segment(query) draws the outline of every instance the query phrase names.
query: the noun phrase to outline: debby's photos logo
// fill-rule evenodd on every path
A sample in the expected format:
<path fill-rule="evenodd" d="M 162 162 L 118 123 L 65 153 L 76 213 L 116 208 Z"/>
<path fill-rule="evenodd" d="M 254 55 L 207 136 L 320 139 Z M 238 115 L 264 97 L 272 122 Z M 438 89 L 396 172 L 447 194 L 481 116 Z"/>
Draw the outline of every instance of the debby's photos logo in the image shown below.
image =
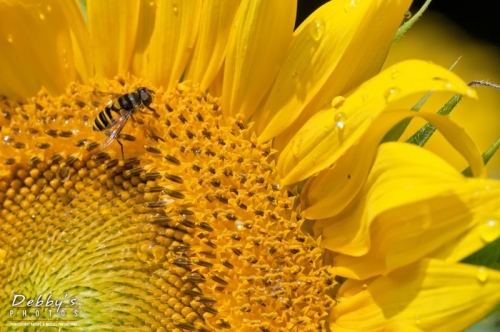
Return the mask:
<path fill-rule="evenodd" d="M 41 295 L 31 298 L 29 296 L 14 293 L 12 298 L 11 305 L 7 313 L 9 317 L 9 325 L 14 326 L 76 326 L 79 317 L 81 313 L 77 302 L 77 298 L 69 296 L 69 294 L 65 294 L 63 298 L 54 298 L 52 294 L 46 295 Z"/>

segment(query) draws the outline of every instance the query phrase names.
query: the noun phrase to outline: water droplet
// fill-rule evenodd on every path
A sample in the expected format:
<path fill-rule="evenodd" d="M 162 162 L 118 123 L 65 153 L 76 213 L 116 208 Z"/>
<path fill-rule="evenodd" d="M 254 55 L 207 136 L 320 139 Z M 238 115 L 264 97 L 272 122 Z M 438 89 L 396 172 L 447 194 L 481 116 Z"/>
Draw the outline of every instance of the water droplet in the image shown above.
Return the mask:
<path fill-rule="evenodd" d="M 234 223 L 236 224 L 236 228 L 239 230 L 242 230 L 244 228 L 244 224 L 243 221 L 239 220 L 238 220 Z"/>
<path fill-rule="evenodd" d="M 156 2 L 152 1 L 149 3 L 149 7 L 150 5 L 151 7 L 155 5 L 155 3 Z"/>
<path fill-rule="evenodd" d="M 353 7 L 354 9 L 359 1 L 360 0 L 349 0 L 347 4 L 344 7 L 345 12 L 349 12 Z"/>
<path fill-rule="evenodd" d="M 486 282 L 489 276 L 488 275 L 488 269 L 483 266 L 479 266 L 476 275 L 477 279 L 482 283 Z"/>
<path fill-rule="evenodd" d="M 50 5 L 47 5 L 46 8 L 47 12 L 51 12 L 52 9 Z"/>
<path fill-rule="evenodd" d="M 449 89 L 453 88 L 453 84 L 450 82 L 446 82 L 444 87 L 446 88 L 444 89 Z"/>
<path fill-rule="evenodd" d="M 398 88 L 391 88 L 386 92 L 385 97 L 386 101 L 388 102 L 392 102 L 400 91 L 400 89 Z"/>
<path fill-rule="evenodd" d="M 498 219 L 496 218 L 489 218 L 479 226 L 479 233 L 482 240 L 488 243 L 489 243 L 495 240 L 500 237 L 500 223 Z"/>
<path fill-rule="evenodd" d="M 45 14 L 41 13 L 39 13 L 39 17 L 41 20 L 45 20 Z"/>
<path fill-rule="evenodd" d="M 412 15 L 411 11 L 407 11 L 406 13 L 405 11 L 404 18 L 405 20 L 409 20 L 412 16 Z"/>
<path fill-rule="evenodd" d="M 64 182 L 68 180 L 70 176 L 70 168 L 67 166 L 60 166 L 56 174 L 57 178 L 62 182 Z"/>
<path fill-rule="evenodd" d="M 174 14 L 177 14 L 178 10 L 178 6 L 177 3 L 173 3 L 173 8 Z"/>
<path fill-rule="evenodd" d="M 345 127 L 345 122 L 347 119 L 347 117 L 345 113 L 343 112 L 337 112 L 334 117 L 334 121 L 336 126 L 339 130 L 343 130 Z"/>
<path fill-rule="evenodd" d="M 467 89 L 465 93 L 465 95 L 469 97 L 473 97 L 474 95 L 474 90 L 472 89 Z"/>
<path fill-rule="evenodd" d="M 416 315 L 415 318 L 415 325 L 417 325 L 417 326 L 421 324 L 420 316 L 418 315 Z"/>
<path fill-rule="evenodd" d="M 364 284 L 361 286 L 362 290 L 366 290 L 368 287 L 368 285 L 366 284 Z"/>
<path fill-rule="evenodd" d="M 338 108 L 342 106 L 345 100 L 345 97 L 341 96 L 337 96 L 332 99 L 331 106 L 335 108 Z"/>
<path fill-rule="evenodd" d="M 396 79 L 398 77 L 398 73 L 399 74 L 397 70 L 393 70 L 391 74 L 391 78 L 394 79 Z"/>
<path fill-rule="evenodd" d="M 300 138 L 295 138 L 292 144 L 292 152 L 294 156 L 297 156 L 301 150 L 302 139 Z"/>
<path fill-rule="evenodd" d="M 140 244 L 137 248 L 137 257 L 142 261 L 147 263 L 148 262 L 153 260 L 154 258 L 153 253 L 152 255 L 152 250 L 154 246 L 154 243 L 149 241 L 150 242 L 144 242 Z"/>
<path fill-rule="evenodd" d="M 326 27 L 324 20 L 320 19 L 315 19 L 309 26 L 309 32 L 311 37 L 316 41 L 320 40 L 324 34 Z"/>

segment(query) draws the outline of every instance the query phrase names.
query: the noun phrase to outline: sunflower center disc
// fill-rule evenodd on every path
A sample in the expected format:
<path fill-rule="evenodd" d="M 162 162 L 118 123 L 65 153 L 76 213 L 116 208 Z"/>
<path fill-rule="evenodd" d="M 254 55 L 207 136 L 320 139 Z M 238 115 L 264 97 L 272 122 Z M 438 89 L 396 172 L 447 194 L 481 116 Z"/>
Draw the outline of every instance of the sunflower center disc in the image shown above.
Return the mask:
<path fill-rule="evenodd" d="M 0 308 L 11 307 L 13 294 L 22 294 L 27 300 L 52 294 L 52 299 L 65 299 L 66 318 L 52 312 L 52 319 L 73 319 L 79 328 L 90 327 L 100 330 L 126 328 L 165 331 L 211 331 L 224 328 L 233 331 L 320 331 L 334 301 L 326 294 L 335 282 L 322 266 L 322 251 L 314 241 L 300 230 L 301 221 L 295 211 L 296 199 L 290 191 L 281 188 L 272 162 L 270 145 L 257 145 L 255 137 L 242 119 L 222 119 L 218 99 L 197 91 L 196 87 L 184 84 L 168 94 L 156 90 L 155 105 L 157 115 L 139 111 L 125 125 L 119 138 L 124 147 L 125 160 L 116 141 L 102 151 L 99 146 L 106 134 L 92 131 L 93 120 L 111 97 L 102 96 L 99 90 L 132 91 L 142 84 L 120 80 L 91 88 L 73 84 L 63 96 L 53 97 L 43 91 L 23 106 L 5 99 L 1 101 L 4 114 L 0 117 L 4 171 L 0 175 L 0 290 Z M 35 319 L 48 319 L 46 310 Z"/>

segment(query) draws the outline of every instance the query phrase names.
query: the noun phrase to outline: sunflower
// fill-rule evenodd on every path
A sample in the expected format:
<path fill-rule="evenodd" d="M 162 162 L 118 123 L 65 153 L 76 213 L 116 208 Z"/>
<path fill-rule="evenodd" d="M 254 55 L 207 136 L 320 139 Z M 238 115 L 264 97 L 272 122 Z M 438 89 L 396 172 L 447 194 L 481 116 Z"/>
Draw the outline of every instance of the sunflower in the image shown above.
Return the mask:
<path fill-rule="evenodd" d="M 0 2 L 2 91 L 0 193 L 0 272 L 2 325 L 14 331 L 19 325 L 51 329 L 111 331 L 246 331 L 461 330 L 487 314 L 500 299 L 500 273 L 486 267 L 463 264 L 459 261 L 500 237 L 498 182 L 486 179 L 484 166 L 474 142 L 449 118 L 393 106 L 430 90 L 476 97 L 476 93 L 452 72 L 426 61 L 408 60 L 379 72 L 394 36 L 411 2 L 404 0 L 329 2 L 313 13 L 294 31 L 296 0 L 87 1 L 85 17 L 75 1 L 4 1 Z M 416 146 L 395 142 L 378 145 L 386 133 L 402 119 L 419 116 L 434 124 L 469 163 L 475 177 L 466 178 L 437 155 Z M 100 146 L 112 133 L 92 129 L 99 122 L 115 128 L 127 112 L 103 113 L 106 105 L 120 105 L 142 86 L 155 92 L 150 108 L 135 107 L 120 133 L 105 150 Z"/>

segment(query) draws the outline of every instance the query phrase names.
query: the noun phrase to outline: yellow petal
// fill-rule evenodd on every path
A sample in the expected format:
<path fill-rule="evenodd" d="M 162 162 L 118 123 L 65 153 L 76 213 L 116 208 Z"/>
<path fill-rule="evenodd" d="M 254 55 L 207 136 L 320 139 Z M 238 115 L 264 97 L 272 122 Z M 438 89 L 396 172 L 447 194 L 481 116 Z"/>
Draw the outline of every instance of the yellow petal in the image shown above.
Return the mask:
<path fill-rule="evenodd" d="M 200 90 L 204 91 L 208 88 L 221 68 L 226 52 L 230 29 L 241 1 L 237 0 L 230 1 L 220 0 L 203 1 L 199 32 L 193 56 L 191 60 L 184 78 L 200 84 Z"/>
<path fill-rule="evenodd" d="M 282 132 L 296 120 L 299 126 L 325 105 L 330 103 L 333 97 L 347 92 L 379 71 L 392 41 L 404 15 L 412 1 L 403 0 L 389 1 L 329 1 L 312 14 L 297 30 L 286 59 L 279 73 L 268 98 L 257 117 L 257 131 L 259 135 L 259 142 L 267 141 Z M 300 122 L 297 120 L 303 111 Z"/>
<path fill-rule="evenodd" d="M 340 157 L 332 168 L 321 171 L 317 176 L 308 181 L 302 195 L 301 199 L 304 216 L 310 219 L 323 219 L 340 213 L 353 199 L 358 193 L 365 181 L 375 156 L 377 146 L 388 130 L 406 117 L 421 117 L 432 123 L 444 136 L 459 153 L 468 161 L 477 177 L 486 177 L 486 171 L 479 150 L 470 137 L 459 127 L 448 118 L 437 114 L 406 111 L 387 111 L 377 118 L 358 144 L 350 148 L 345 154 Z M 325 187 L 325 183 L 332 184 Z"/>
<path fill-rule="evenodd" d="M 500 301 L 500 272 L 481 267 L 461 264 L 448 263 L 437 260 L 426 260 L 398 270 L 385 277 L 379 277 L 369 283 L 359 282 L 348 280 L 341 288 L 337 298 L 338 304 L 333 308 L 330 318 L 330 328 L 334 331 L 385 331 L 389 330 L 396 331 L 395 326 L 413 327 L 410 331 L 418 330 L 429 331 L 461 331 L 486 315 Z M 408 331 L 406 328 L 398 331 Z"/>
<path fill-rule="evenodd" d="M 81 81 L 86 82 L 95 76 L 93 56 L 92 52 L 90 52 L 91 46 L 90 36 L 82 14 L 81 9 L 75 1 L 60 0 L 59 2 L 61 5 L 68 22 L 71 35 L 72 45 L 74 56 L 74 62 L 79 77 Z"/>
<path fill-rule="evenodd" d="M 225 63 L 223 93 L 223 110 L 225 118 L 239 114 L 249 117 L 255 110 L 271 85 L 285 56 L 291 41 L 295 18 L 297 4 L 297 0 L 243 0 L 231 31 Z"/>
<path fill-rule="evenodd" d="M 95 63 L 95 69 L 97 77 L 105 77 L 110 78 L 120 74 L 125 74 L 129 72 L 136 38 L 139 19 L 140 7 L 141 2 L 133 0 L 109 0 L 105 1 L 97 0 L 87 0 L 88 27 L 92 43 L 92 47 L 89 51 L 93 52 Z"/>
<path fill-rule="evenodd" d="M 155 2 L 150 2 L 148 6 L 144 6 L 138 38 L 140 45 L 136 50 L 137 54 L 134 59 L 134 73 L 146 77 L 157 85 L 163 85 L 167 91 L 172 89 L 180 79 L 192 54 L 198 31 L 202 4 L 202 0 L 159 0 Z"/>
<path fill-rule="evenodd" d="M 391 103 L 413 94 L 433 90 L 446 90 L 475 97 L 475 92 L 470 88 L 454 74 L 443 68 L 427 62 L 416 60 L 409 60 L 395 65 L 382 72 L 365 83 L 343 102 L 342 106 L 317 113 L 305 124 L 286 147 L 279 158 L 277 168 L 283 178 L 282 184 L 290 184 L 300 181 L 330 166 L 343 154 L 362 137 L 371 124 Z"/>
<path fill-rule="evenodd" d="M 0 11 L 2 18 L 0 22 L 0 71 L 2 75 L 0 82 L 0 92 L 5 95 L 24 98 L 35 95 L 43 85 L 50 92 L 56 94 L 62 93 L 68 84 L 75 79 L 76 74 L 73 62 L 73 54 L 71 36 L 67 19 L 60 3 L 47 0 L 32 1 L 28 4 L 20 1 L 4 1 L 0 1 Z"/>
<path fill-rule="evenodd" d="M 380 274 L 384 274 L 425 257 L 434 257 L 441 248 L 451 246 L 456 250 L 452 256 L 441 255 L 444 260 L 455 262 L 464 258 L 500 236 L 500 182 L 496 181 L 464 177 L 436 155 L 420 147 L 403 143 L 386 143 L 380 147 L 378 156 L 365 186 L 360 194 L 361 200 L 350 209 L 337 217 L 319 222 L 314 229 L 323 236 L 322 246 L 341 253 L 334 258 L 335 274 L 357 279 L 364 279 Z M 473 227 L 478 227 L 483 234 L 475 234 L 476 238 L 467 235 Z M 470 241 L 456 241 L 464 236 Z"/>

